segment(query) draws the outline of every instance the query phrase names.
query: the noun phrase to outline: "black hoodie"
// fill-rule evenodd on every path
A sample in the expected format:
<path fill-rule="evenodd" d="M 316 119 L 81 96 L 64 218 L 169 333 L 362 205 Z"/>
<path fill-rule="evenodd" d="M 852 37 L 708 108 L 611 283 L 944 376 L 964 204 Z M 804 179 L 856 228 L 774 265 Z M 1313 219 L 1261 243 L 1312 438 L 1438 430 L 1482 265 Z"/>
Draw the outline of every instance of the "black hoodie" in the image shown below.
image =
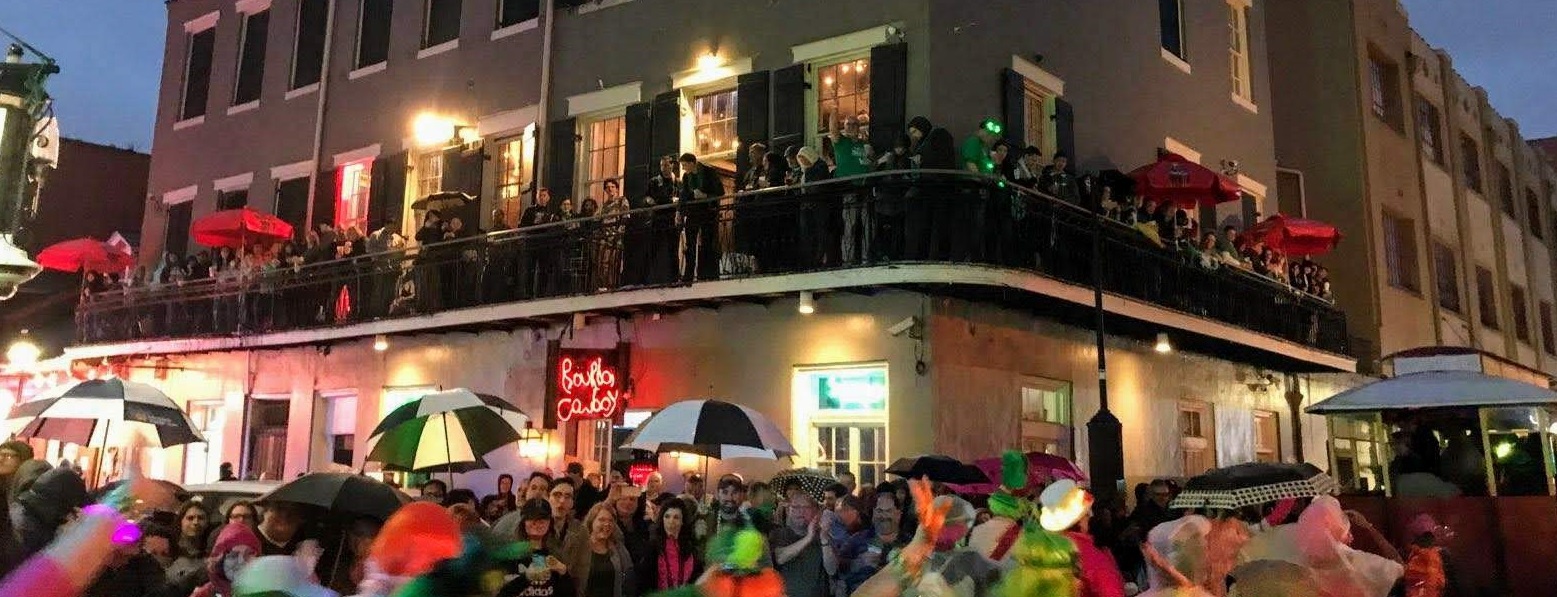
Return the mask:
<path fill-rule="evenodd" d="M 88 495 L 84 482 L 80 476 L 71 469 L 57 468 L 44 473 L 31 487 L 16 497 L 10 511 L 10 518 L 21 544 L 23 557 L 29 557 L 48 545 L 67 516 L 87 503 Z"/>

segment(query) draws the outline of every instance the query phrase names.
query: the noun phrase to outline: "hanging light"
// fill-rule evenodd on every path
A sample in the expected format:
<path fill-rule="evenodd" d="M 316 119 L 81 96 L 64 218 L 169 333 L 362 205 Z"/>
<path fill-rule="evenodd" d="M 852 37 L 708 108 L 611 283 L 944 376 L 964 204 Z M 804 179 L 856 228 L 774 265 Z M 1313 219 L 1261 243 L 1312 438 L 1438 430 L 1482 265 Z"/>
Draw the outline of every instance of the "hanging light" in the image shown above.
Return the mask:
<path fill-rule="evenodd" d="M 1157 333 L 1154 348 L 1157 353 L 1166 354 L 1171 353 L 1174 349 L 1170 341 L 1168 334 L 1164 333 Z"/>
<path fill-rule="evenodd" d="M 808 315 L 815 313 L 816 309 L 814 294 L 812 291 L 801 291 L 798 306 L 798 313 Z"/>
<path fill-rule="evenodd" d="M 389 343 L 386 335 L 382 334 L 377 334 L 373 340 L 373 350 L 377 352 L 385 352 L 389 347 Z"/>
<path fill-rule="evenodd" d="M 23 329 L 19 337 L 7 348 L 6 357 L 8 364 L 14 367 L 30 367 L 36 364 L 41 354 L 41 349 L 32 341 L 28 331 Z"/>

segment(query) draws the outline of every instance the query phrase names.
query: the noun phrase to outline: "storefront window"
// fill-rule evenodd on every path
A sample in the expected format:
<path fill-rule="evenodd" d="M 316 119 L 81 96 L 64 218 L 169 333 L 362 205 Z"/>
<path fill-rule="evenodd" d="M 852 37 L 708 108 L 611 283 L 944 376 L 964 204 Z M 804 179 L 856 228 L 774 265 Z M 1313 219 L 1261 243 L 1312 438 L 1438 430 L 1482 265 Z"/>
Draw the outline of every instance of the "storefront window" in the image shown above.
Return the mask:
<path fill-rule="evenodd" d="M 247 475 L 258 480 L 283 480 L 287 446 L 287 429 L 289 418 L 290 396 L 254 396 L 249 403 L 249 425 L 247 431 L 248 448 L 247 461 L 244 470 Z"/>
<path fill-rule="evenodd" d="M 350 467 L 354 465 L 354 449 L 357 418 L 357 396 L 355 391 L 326 394 L 326 423 L 328 431 L 328 444 L 330 448 L 330 463 Z"/>
<path fill-rule="evenodd" d="M 889 462 L 887 438 L 888 428 L 887 408 L 889 392 L 886 365 L 797 368 L 794 375 L 793 400 L 796 436 L 805 438 L 811 445 L 797 448 L 804 454 L 809 454 L 810 465 L 838 474 L 848 472 L 855 475 L 861 486 L 870 486 L 882 481 Z"/>
<path fill-rule="evenodd" d="M 1031 378 L 1024 381 L 1021 388 L 1021 449 L 1025 452 L 1040 452 L 1068 457 L 1074 457 L 1071 422 L 1071 383 L 1062 381 L 1039 378 Z"/>

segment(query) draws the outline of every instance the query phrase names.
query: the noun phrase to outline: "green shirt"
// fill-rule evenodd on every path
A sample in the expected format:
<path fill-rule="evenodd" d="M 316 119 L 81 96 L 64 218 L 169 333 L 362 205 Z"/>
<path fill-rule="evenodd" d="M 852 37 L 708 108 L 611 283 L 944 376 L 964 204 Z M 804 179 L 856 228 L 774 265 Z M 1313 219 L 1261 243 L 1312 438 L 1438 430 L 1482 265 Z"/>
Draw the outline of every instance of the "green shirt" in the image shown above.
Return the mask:
<path fill-rule="evenodd" d="M 995 164 L 989 154 L 989 150 L 979 136 L 975 134 L 964 141 L 961 147 L 961 159 L 964 169 L 970 163 L 976 165 L 980 173 L 990 174 L 995 172 Z"/>
<path fill-rule="evenodd" d="M 835 177 L 844 177 L 865 174 L 870 172 L 871 166 L 868 154 L 868 146 L 865 142 L 846 136 L 839 136 L 833 145 L 836 160 Z"/>

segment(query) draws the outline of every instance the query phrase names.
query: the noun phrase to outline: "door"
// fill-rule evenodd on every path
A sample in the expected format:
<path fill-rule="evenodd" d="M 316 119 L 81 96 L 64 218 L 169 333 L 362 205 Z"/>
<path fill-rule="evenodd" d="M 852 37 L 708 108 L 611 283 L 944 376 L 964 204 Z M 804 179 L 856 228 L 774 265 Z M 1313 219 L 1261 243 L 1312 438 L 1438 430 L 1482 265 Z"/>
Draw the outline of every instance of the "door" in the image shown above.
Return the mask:
<path fill-rule="evenodd" d="M 247 431 L 247 458 L 243 469 L 246 476 L 261 480 L 283 480 L 287 444 L 286 438 L 290 401 L 289 397 L 252 397 L 249 406 L 249 425 Z"/>
<path fill-rule="evenodd" d="M 183 481 L 185 485 L 209 483 L 217 480 L 222 451 L 222 432 L 224 424 L 223 402 L 219 400 L 211 401 L 195 401 L 190 403 L 188 414 L 195 428 L 207 441 L 185 446 L 185 459 Z"/>

